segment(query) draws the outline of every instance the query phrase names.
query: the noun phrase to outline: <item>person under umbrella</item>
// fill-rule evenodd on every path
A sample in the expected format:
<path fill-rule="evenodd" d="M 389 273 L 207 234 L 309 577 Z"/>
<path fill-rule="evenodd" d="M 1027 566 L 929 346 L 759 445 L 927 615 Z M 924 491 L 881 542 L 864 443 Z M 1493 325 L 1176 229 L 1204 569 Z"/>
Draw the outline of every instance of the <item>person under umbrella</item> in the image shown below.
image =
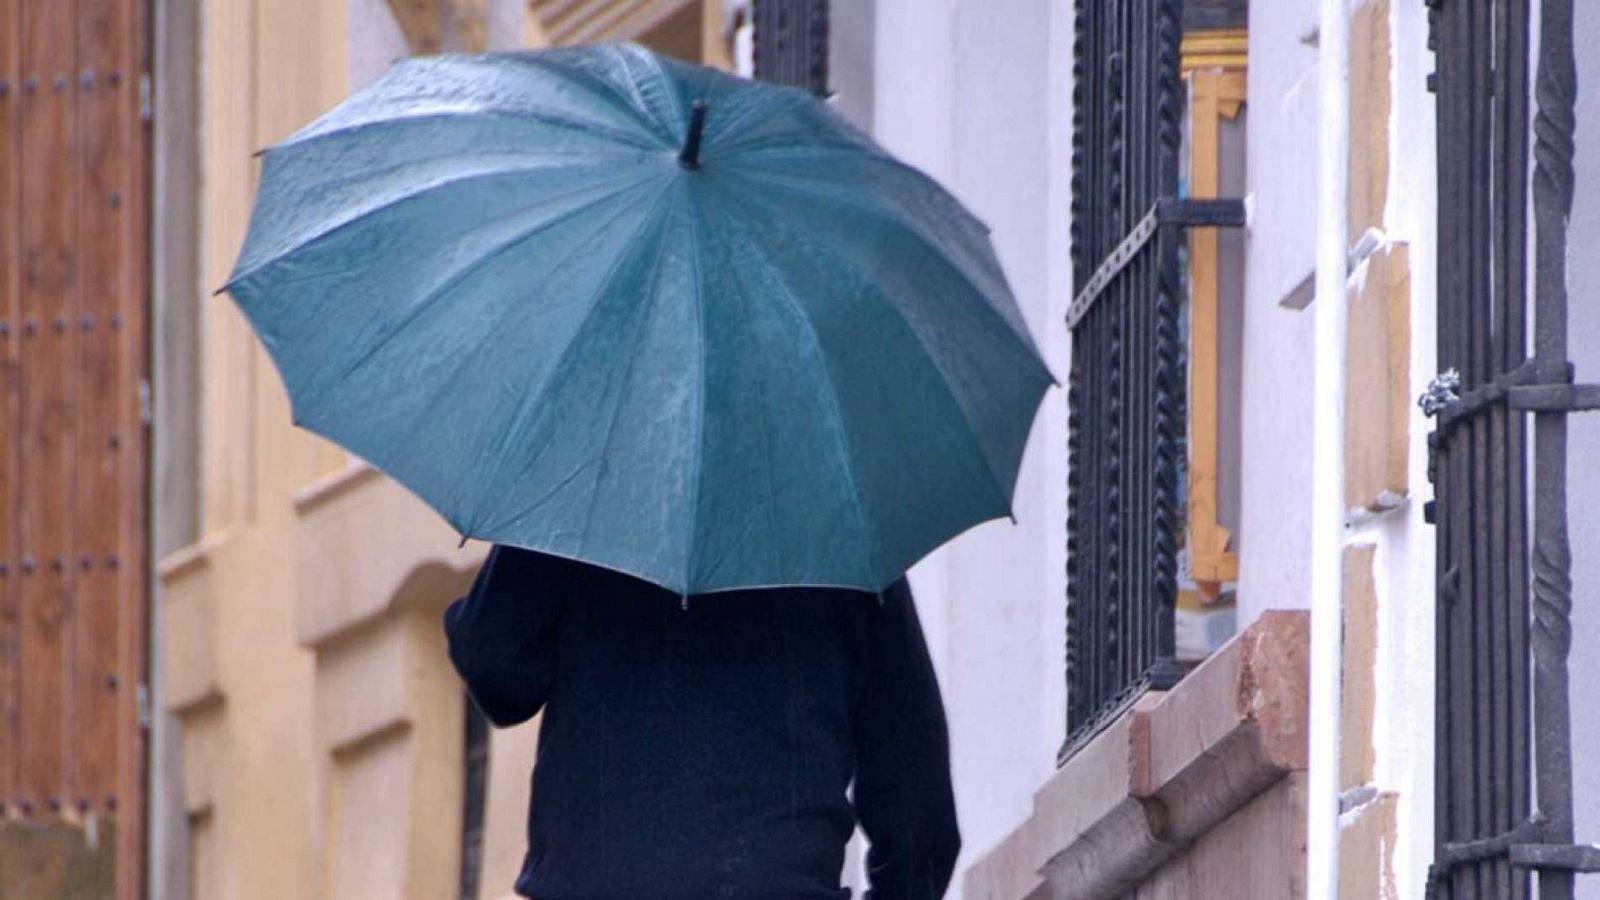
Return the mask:
<path fill-rule="evenodd" d="M 451 607 L 446 623 L 452 657 L 485 714 L 502 725 L 545 714 L 521 891 L 544 900 L 599 897 L 838 897 L 844 846 L 857 818 L 872 842 L 868 865 L 874 898 L 941 896 L 958 850 L 942 706 L 904 573 L 927 552 L 974 524 L 1007 515 L 1030 425 L 1051 382 L 980 222 L 927 176 L 900 162 L 807 93 L 665 59 L 632 44 L 528 52 L 410 59 L 263 155 L 260 188 L 243 250 L 226 287 L 260 337 L 285 383 L 296 423 L 336 441 L 418 494 L 463 536 L 497 544 L 470 595 Z"/>
<path fill-rule="evenodd" d="M 638 579 L 579 562 L 509 547 L 495 547 L 468 595 L 452 604 L 444 617 L 450 655 L 479 708 L 495 726 L 514 726 L 543 710 L 528 831 L 529 848 L 516 889 L 532 898 L 839 898 L 844 850 L 858 821 L 869 843 L 866 868 L 872 900 L 943 897 L 960 848 L 941 699 L 910 591 L 903 578 L 878 597 L 855 590 L 804 588 L 762 589 L 698 595 L 684 608 L 678 595 Z"/>

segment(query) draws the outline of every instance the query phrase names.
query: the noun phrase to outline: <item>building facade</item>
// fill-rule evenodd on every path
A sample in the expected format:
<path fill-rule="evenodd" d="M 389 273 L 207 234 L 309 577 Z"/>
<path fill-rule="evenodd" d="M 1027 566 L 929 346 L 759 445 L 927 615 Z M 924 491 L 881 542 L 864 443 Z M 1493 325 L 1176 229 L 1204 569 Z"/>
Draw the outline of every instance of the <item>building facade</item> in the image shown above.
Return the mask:
<path fill-rule="evenodd" d="M 198 153 L 187 175 L 196 204 L 197 265 L 182 295 L 193 306 L 195 334 L 182 345 L 157 343 L 157 365 L 185 370 L 194 393 L 170 398 L 174 434 L 191 433 L 197 513 L 192 539 L 157 562 L 157 697 L 165 722 L 153 787 L 152 897 L 508 897 L 524 850 L 524 827 L 536 726 L 488 735 L 446 658 L 439 618 L 446 603 L 465 592 L 484 550 L 474 543 L 461 548 L 449 527 L 416 499 L 340 449 L 292 427 L 285 395 L 267 358 L 236 308 L 207 289 L 223 282 L 243 237 L 255 176 L 254 151 L 281 139 L 409 53 L 468 52 L 614 39 L 638 40 L 695 61 L 727 66 L 729 40 L 720 5 L 691 0 L 675 3 L 440 2 L 427 0 L 277 3 L 224 0 L 196 4 L 168 3 L 167 27 L 195 43 L 189 62 L 199 89 L 186 115 L 158 116 L 156 128 L 193 129 Z"/>
<path fill-rule="evenodd" d="M 1566 260 L 1566 348 L 1580 385 L 1600 366 L 1600 196 L 1592 113 L 1600 69 L 1577 59 L 1574 205 L 1561 215 L 1564 62 L 1546 36 L 1600 37 L 1600 9 L 1570 0 L 1124 0 L 85 0 L 63 3 L 0 3 L 0 104 L 12 136 L 0 149 L 0 335 L 6 428 L 0 466 L 0 897 L 247 898 L 506 898 L 520 864 L 537 724 L 489 733 L 448 665 L 437 618 L 483 557 L 415 498 L 343 450 L 295 428 L 276 372 L 231 301 L 214 297 L 242 241 L 257 171 L 253 155 L 378 76 L 399 55 L 632 39 L 684 58 L 813 88 L 889 149 L 939 180 L 987 222 L 1024 316 L 1064 389 L 1046 397 L 1018 480 L 1015 521 L 975 527 L 915 567 L 911 577 L 946 703 L 964 848 L 952 897 L 1526 897 L 1528 864 L 1543 861 L 1546 896 L 1600 897 L 1600 875 L 1562 875 L 1598 862 L 1581 844 L 1600 836 L 1600 704 L 1600 467 L 1600 417 L 1565 414 L 1593 401 L 1520 361 L 1557 358 L 1538 341 L 1555 259 Z M 1564 616 L 1538 440 L 1559 417 L 1566 425 L 1571 690 L 1548 691 Z M 1559 818 L 1548 730 L 1570 723 L 1571 829 Z M 864 887 L 859 839 L 842 878 Z M 1559 232 L 1569 250 L 1539 257 Z"/>

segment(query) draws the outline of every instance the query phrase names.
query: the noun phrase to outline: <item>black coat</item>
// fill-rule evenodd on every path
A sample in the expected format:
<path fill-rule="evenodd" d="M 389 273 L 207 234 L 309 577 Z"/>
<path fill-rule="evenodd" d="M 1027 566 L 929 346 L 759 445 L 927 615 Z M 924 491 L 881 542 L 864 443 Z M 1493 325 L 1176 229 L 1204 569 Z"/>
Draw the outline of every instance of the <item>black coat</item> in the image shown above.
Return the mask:
<path fill-rule="evenodd" d="M 498 726 L 518 724 L 544 709 L 528 833 L 529 849 L 516 890 L 539 900 L 606 898 L 839 898 L 844 848 L 858 820 L 868 838 L 869 898 L 939 898 L 948 886 L 959 845 L 949 774 L 946 725 L 938 688 L 909 590 L 903 579 L 879 597 L 857 591 L 789 588 L 700 595 L 689 601 L 636 579 L 580 563 L 499 546 L 492 551 L 469 595 L 453 604 L 444 616 L 451 657 L 479 708 Z"/>

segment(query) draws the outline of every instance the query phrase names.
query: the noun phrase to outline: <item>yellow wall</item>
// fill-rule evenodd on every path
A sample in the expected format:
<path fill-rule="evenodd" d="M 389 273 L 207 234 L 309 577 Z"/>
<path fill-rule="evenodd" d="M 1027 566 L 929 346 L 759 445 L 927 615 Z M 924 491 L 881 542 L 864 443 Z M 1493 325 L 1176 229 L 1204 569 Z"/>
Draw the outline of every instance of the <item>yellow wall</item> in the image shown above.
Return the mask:
<path fill-rule="evenodd" d="M 165 701 L 181 720 L 182 803 L 188 819 L 189 893 L 195 900 L 300 897 L 452 897 L 459 873 L 462 693 L 444 658 L 436 614 L 476 564 L 477 550 L 459 550 L 448 528 L 408 495 L 348 462 L 343 451 L 291 426 L 287 401 L 274 370 L 231 301 L 197 292 L 195 311 L 201 326 L 199 382 L 202 540 L 160 562 L 161 676 Z M 222 284 L 241 242 L 257 173 L 253 152 L 285 136 L 340 100 L 348 90 L 349 4 L 321 0 L 200 0 L 202 72 L 199 124 L 202 285 Z M 351 574 L 358 566 L 390 577 L 370 584 Z"/>
<path fill-rule="evenodd" d="M 484 548 L 458 548 L 455 532 L 416 499 L 339 448 L 292 427 L 286 396 L 270 362 L 232 302 L 197 288 L 193 309 L 198 328 L 200 540 L 159 562 L 158 575 L 159 678 L 163 704 L 179 719 L 181 785 L 155 785 L 180 795 L 188 831 L 170 851 L 187 855 L 179 870 L 191 900 L 452 898 L 459 892 L 464 694 L 445 656 L 439 618 L 444 604 L 464 590 Z M 207 289 L 224 283 L 242 240 L 258 170 L 252 154 L 305 124 L 348 93 L 359 40 L 387 35 L 418 45 L 462 39 L 506 47 L 543 39 L 544 24 L 527 5 L 522 18 L 497 14 L 492 6 L 517 0 L 194 0 L 200 10 L 200 281 Z M 481 897 L 507 897 L 520 864 L 536 724 L 492 736 Z M 634 22 L 681 43 L 691 35 L 726 59 L 710 21 L 715 0 L 684 0 L 664 18 Z M 611 29 L 595 36 L 653 38 Z"/>

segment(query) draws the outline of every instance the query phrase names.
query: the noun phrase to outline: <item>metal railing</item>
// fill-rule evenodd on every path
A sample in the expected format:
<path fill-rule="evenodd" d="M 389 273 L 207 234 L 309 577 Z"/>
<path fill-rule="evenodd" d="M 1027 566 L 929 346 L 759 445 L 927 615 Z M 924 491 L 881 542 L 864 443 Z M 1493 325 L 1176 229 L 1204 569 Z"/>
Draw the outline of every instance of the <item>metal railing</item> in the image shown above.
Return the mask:
<path fill-rule="evenodd" d="M 829 20 L 827 0 L 755 0 L 753 8 L 755 76 L 760 79 L 807 89 L 818 96 L 826 96 L 828 89 L 828 64 Z"/>
<path fill-rule="evenodd" d="M 1182 517 L 1179 481 L 1184 449 L 1185 360 L 1179 321 L 1182 302 L 1178 252 L 1184 226 L 1242 226 L 1244 213 L 1240 200 L 1178 200 L 1181 97 L 1179 50 L 1182 32 L 1183 0 L 1077 0 L 1075 11 L 1072 212 L 1072 259 L 1076 294 L 1067 315 L 1073 347 L 1068 389 L 1069 425 L 1067 656 L 1067 739 L 1060 752 L 1063 759 L 1146 689 L 1171 687 L 1184 671 L 1175 658 L 1176 545 Z"/>
<path fill-rule="evenodd" d="M 1573 844 L 1571 751 L 1567 659 L 1570 646 L 1571 560 L 1566 521 L 1566 415 L 1600 407 L 1600 386 L 1575 385 L 1567 356 L 1566 229 L 1572 203 L 1576 84 L 1572 0 L 1542 0 L 1535 88 L 1533 205 L 1534 227 L 1532 357 L 1528 353 L 1527 253 L 1530 0 L 1433 0 L 1430 25 L 1438 65 L 1429 85 L 1437 93 L 1439 205 L 1438 360 L 1443 373 L 1421 400 L 1438 425 L 1430 438 L 1430 472 L 1436 496 L 1428 515 L 1437 526 L 1437 593 L 1436 850 L 1428 890 L 1436 897 L 1528 897 L 1536 870 L 1540 898 L 1572 898 L 1574 873 L 1600 870 L 1600 850 Z M 1528 415 L 1532 414 L 1532 528 L 1529 534 Z"/>

